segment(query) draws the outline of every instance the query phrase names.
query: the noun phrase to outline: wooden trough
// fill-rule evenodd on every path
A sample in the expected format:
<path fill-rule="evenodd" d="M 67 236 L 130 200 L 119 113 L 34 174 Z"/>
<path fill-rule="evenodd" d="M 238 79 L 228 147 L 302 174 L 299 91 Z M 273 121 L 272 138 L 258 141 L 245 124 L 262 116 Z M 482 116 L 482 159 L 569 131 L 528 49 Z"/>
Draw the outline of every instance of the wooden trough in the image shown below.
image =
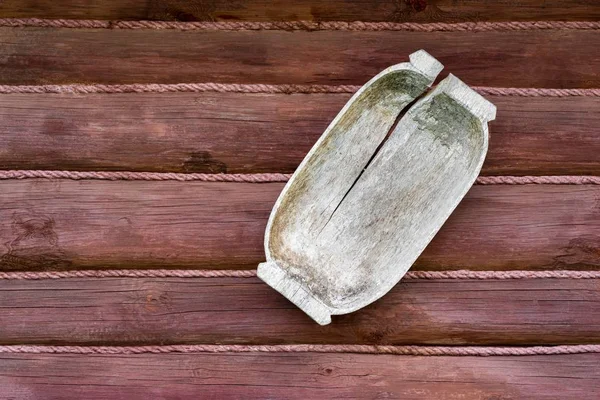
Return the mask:
<path fill-rule="evenodd" d="M 410 55 L 410 61 L 387 68 L 359 89 L 332 122 L 302 162 L 282 192 L 273 209 L 266 229 L 265 242 L 266 262 L 259 265 L 258 276 L 290 300 L 321 325 L 331 323 L 331 314 L 346 314 L 363 307 L 384 295 L 401 279 L 428 244 L 473 184 L 481 169 L 488 147 L 488 122 L 495 118 L 496 107 L 451 74 L 430 93 L 419 100 L 402 116 L 401 111 L 424 93 L 444 66 L 422 49 Z"/>

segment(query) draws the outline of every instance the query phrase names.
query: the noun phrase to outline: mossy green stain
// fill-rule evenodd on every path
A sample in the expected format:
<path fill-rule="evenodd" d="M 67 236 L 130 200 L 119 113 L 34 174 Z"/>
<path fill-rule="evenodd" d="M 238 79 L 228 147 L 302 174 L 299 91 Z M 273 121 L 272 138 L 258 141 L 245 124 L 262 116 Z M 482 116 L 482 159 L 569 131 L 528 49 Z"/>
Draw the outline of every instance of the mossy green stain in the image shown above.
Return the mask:
<path fill-rule="evenodd" d="M 410 110 L 419 125 L 420 130 L 425 131 L 441 141 L 443 145 L 448 147 L 457 145 L 462 148 L 471 148 L 476 147 L 477 143 L 482 140 L 482 125 L 478 118 L 457 101 L 445 93 L 440 93 L 427 102 L 416 109 Z"/>

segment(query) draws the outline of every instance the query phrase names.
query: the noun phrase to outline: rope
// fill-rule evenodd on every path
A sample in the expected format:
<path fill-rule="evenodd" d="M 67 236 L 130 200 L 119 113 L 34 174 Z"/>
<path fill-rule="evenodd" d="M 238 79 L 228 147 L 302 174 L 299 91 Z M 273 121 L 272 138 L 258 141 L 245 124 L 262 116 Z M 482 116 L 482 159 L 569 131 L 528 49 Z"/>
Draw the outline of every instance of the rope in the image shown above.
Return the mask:
<path fill-rule="evenodd" d="M 199 93 L 209 92 L 222 93 L 271 94 L 325 94 L 354 93 L 359 89 L 360 85 L 312 85 L 290 84 L 242 84 L 212 83 L 152 84 L 76 84 L 54 85 L 0 85 L 0 94 L 106 94 L 129 93 L 178 93 L 182 92 Z M 563 89 L 541 88 L 508 88 L 486 87 L 472 87 L 475 91 L 483 95 L 509 97 L 600 97 L 600 89 Z"/>
<path fill-rule="evenodd" d="M 61 271 L 20 271 L 8 272 L 0 271 L 0 280 L 31 280 L 77 278 L 251 278 L 256 276 L 256 270 L 159 270 L 83 270 Z M 600 271 L 572 271 L 568 270 L 540 271 L 515 270 L 511 271 L 479 271 L 458 270 L 454 271 L 409 271 L 402 280 L 439 280 L 443 279 L 460 280 L 504 280 L 527 279 L 600 279 Z"/>
<path fill-rule="evenodd" d="M 180 84 L 115 84 L 111 85 L 99 84 L 35 85 L 0 85 L 0 94 L 12 94 L 16 93 L 27 94 L 41 94 L 45 93 L 64 94 L 103 94 L 126 93 L 162 93 L 185 92 L 201 93 L 205 92 L 228 93 L 272 94 L 305 94 L 328 93 L 354 93 L 361 86 L 349 85 L 305 85 L 283 84 L 276 85 L 268 84 L 235 84 L 213 83 L 184 83 Z"/>
<path fill-rule="evenodd" d="M 508 88 L 486 87 L 471 87 L 478 93 L 485 96 L 500 96 L 523 97 L 558 97 L 556 98 L 565 97 L 600 97 L 600 89 L 563 89 L 541 88 Z"/>
<path fill-rule="evenodd" d="M 0 353 L 51 354 L 114 354 L 124 355 L 137 354 L 194 353 L 322 353 L 344 353 L 377 354 L 420 356 L 477 356 L 481 357 L 498 356 L 562 355 L 567 354 L 600 353 L 600 345 L 571 345 L 549 346 L 515 347 L 490 347 L 468 346 L 461 347 L 441 346 L 400 346 L 378 345 L 310 345 L 306 344 L 284 345 L 230 345 L 201 344 L 197 345 L 159 345 L 137 346 L 57 346 L 35 345 L 0 345 Z"/>
<path fill-rule="evenodd" d="M 277 182 L 287 182 L 292 174 L 274 173 L 240 174 L 171 173 L 145 172 L 115 171 L 64 171 L 42 170 L 0 170 L 0 180 L 41 178 L 48 179 L 95 180 L 106 180 L 115 181 L 119 180 L 132 181 L 176 181 L 185 182 L 189 181 L 210 182 L 268 183 Z M 481 176 L 477 178 L 476 185 L 514 185 L 537 184 L 570 185 L 600 185 L 600 176 L 568 176 Z"/>
<path fill-rule="evenodd" d="M 596 185 L 600 184 L 600 176 L 568 176 L 563 176 L 479 176 L 476 181 L 476 184 L 481 185 L 514 185 L 537 184 L 568 185 L 582 185 L 587 184 Z"/>
<path fill-rule="evenodd" d="M 256 276 L 256 270 L 160 270 L 83 270 L 61 271 L 26 271 L 6 272 L 0 271 L 0 280 L 29 280 L 52 279 L 75 278 L 247 278 Z"/>
<path fill-rule="evenodd" d="M 0 180 L 15 179 L 43 178 L 52 179 L 63 179 L 80 180 L 84 179 L 105 180 L 125 180 L 130 181 L 134 180 L 151 181 L 174 181 L 229 182 L 259 183 L 276 182 L 287 182 L 292 174 L 271 173 L 255 174 L 216 174 L 194 173 L 166 173 L 144 172 L 131 172 L 125 171 L 121 172 L 87 171 L 58 171 L 36 170 L 5 170 L 0 172 Z"/>
<path fill-rule="evenodd" d="M 492 22 L 431 23 L 362 22 L 326 21 L 322 22 L 314 21 L 276 21 L 260 22 L 256 21 L 216 22 L 138 21 L 77 20 L 63 19 L 15 18 L 2 18 L 0 22 L 0 27 L 22 27 L 106 29 L 146 29 L 159 30 L 170 29 L 186 31 L 196 30 L 203 31 L 246 31 L 275 30 L 298 31 L 398 31 L 421 32 L 477 32 L 551 30 L 595 30 L 600 29 L 600 21 L 572 21 Z"/>
<path fill-rule="evenodd" d="M 457 270 L 455 271 L 409 271 L 403 278 L 403 280 L 434 280 L 443 279 L 466 280 L 503 280 L 526 279 L 600 279 L 600 271 L 581 271 L 559 270 L 534 271 L 524 270 L 500 271 L 483 271 Z"/>

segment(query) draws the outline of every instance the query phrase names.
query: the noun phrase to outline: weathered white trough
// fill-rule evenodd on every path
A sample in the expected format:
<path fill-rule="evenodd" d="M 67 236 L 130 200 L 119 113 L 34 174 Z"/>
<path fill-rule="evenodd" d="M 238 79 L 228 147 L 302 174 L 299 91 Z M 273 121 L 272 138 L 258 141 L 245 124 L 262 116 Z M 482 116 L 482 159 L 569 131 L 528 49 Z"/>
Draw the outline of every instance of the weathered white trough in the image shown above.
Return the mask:
<path fill-rule="evenodd" d="M 307 155 L 283 190 L 271 213 L 265 236 L 266 262 L 259 265 L 257 276 L 290 300 L 321 325 L 331 323 L 331 315 L 350 313 L 367 305 L 384 295 L 403 277 L 473 184 L 481 169 L 488 147 L 488 122 L 495 118 L 495 106 L 452 75 L 443 80 L 436 88 L 412 105 L 389 134 L 401 111 L 426 91 L 444 66 L 423 50 L 410 55 L 410 62 L 389 67 L 365 84 L 342 109 Z"/>

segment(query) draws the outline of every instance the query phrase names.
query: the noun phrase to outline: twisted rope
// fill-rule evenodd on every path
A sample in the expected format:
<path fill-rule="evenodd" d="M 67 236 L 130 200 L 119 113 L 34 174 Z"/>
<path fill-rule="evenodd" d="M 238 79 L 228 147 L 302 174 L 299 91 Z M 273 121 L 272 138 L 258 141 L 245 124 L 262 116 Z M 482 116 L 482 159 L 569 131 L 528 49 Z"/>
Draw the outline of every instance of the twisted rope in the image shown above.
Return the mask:
<path fill-rule="evenodd" d="M 286 182 L 290 179 L 291 174 L 275 173 L 240 174 L 216 174 L 194 173 L 169 173 L 147 172 L 115 171 L 64 171 L 42 170 L 0 170 L 0 180 L 41 178 L 48 179 L 92 180 L 161 181 L 177 181 L 184 182 L 188 181 L 211 182 L 267 183 Z M 593 185 L 600 185 L 600 176 L 568 176 L 479 176 L 475 183 L 479 185 L 514 185 L 535 184 L 580 185 L 588 184 Z"/>
<path fill-rule="evenodd" d="M 272 173 L 254 174 L 216 174 L 194 173 L 157 173 L 153 172 L 103 171 L 68 171 L 34 170 L 5 170 L 0 172 L 0 180 L 15 179 L 43 178 L 50 179 L 63 179 L 80 180 L 84 179 L 103 180 L 124 180 L 131 181 L 135 180 L 150 181 L 177 181 L 184 182 L 189 181 L 212 182 L 235 182 L 254 183 L 285 182 L 289 180 L 291 174 Z"/>
<path fill-rule="evenodd" d="M 54 85 L 0 85 L 0 94 L 107 94 L 130 93 L 179 93 L 183 92 L 196 93 L 212 92 L 217 93 L 273 94 L 335 94 L 346 93 L 351 94 L 357 91 L 360 87 L 359 85 L 325 85 L 315 84 L 311 85 L 291 84 L 242 84 L 212 83 L 152 84 L 76 84 Z M 508 88 L 486 87 L 472 87 L 476 92 L 487 96 L 520 97 L 600 97 L 600 89 L 563 89 L 541 88 Z"/>
<path fill-rule="evenodd" d="M 111 354 L 116 355 L 183 353 L 343 353 L 374 354 L 402 355 L 413 356 L 476 356 L 480 357 L 499 356 L 563 355 L 568 354 L 600 353 L 600 345 L 571 345 L 520 347 L 489 347 L 467 346 L 461 347 L 439 346 L 409 346 L 371 345 L 310 345 L 306 344 L 286 345 L 228 345 L 200 344 L 198 345 L 159 345 L 137 346 L 56 346 L 34 345 L 0 345 L 0 353 L 51 354 L 83 354 L 87 355 L 100 354 Z"/>
<path fill-rule="evenodd" d="M 306 94 L 329 93 L 354 93 L 361 86 L 351 85 L 322 85 L 268 84 L 235 84 L 213 83 L 183 83 L 179 84 L 116 84 L 112 85 L 98 84 L 36 85 L 23 85 L 19 86 L 5 85 L 0 85 L 0 94 L 42 94 L 46 93 L 63 94 L 103 94 L 126 93 L 162 93 L 185 92 L 201 93 L 205 92 L 228 93 L 273 94 Z"/>
<path fill-rule="evenodd" d="M 481 185 L 514 185 L 537 184 L 570 185 L 583 185 L 585 184 L 596 185 L 600 184 L 600 176 L 568 176 L 563 176 L 479 176 L 476 181 L 476 184 Z"/>
<path fill-rule="evenodd" d="M 566 97 L 600 97 L 600 89 L 563 89 L 541 88 L 508 88 L 486 87 L 471 87 L 478 93 L 485 96 L 500 96 L 523 97 L 553 97 L 557 98 Z"/>
<path fill-rule="evenodd" d="M 406 280 L 439 280 L 443 279 L 464 280 L 498 280 L 533 279 L 600 279 L 600 271 L 581 271 L 559 270 L 534 271 L 524 270 L 500 271 L 483 271 L 457 270 L 455 271 L 410 271 L 401 279 Z"/>
<path fill-rule="evenodd" d="M 0 271 L 0 280 L 31 280 L 77 278 L 249 278 L 256 277 L 256 270 L 74 270 L 70 271 L 22 271 L 8 272 Z M 440 280 L 444 279 L 459 280 L 504 280 L 527 279 L 600 279 L 600 271 L 571 271 L 567 270 L 547 271 L 529 271 L 525 270 L 503 271 L 481 271 L 458 270 L 454 271 L 409 271 L 402 280 Z"/>
<path fill-rule="evenodd" d="M 0 280 L 30 280 L 53 279 L 76 278 L 243 278 L 256 277 L 256 270 L 158 270 L 83 270 L 61 271 L 26 271 L 8 272 L 0 271 Z"/>
<path fill-rule="evenodd" d="M 322 22 L 314 21 L 275 21 L 261 22 L 257 21 L 215 22 L 200 21 L 196 22 L 156 21 L 117 21 L 95 20 L 46 19 L 32 18 L 2 18 L 0 22 L 0 27 L 82 28 L 93 29 L 148 29 L 157 30 L 172 29 L 186 31 L 198 30 L 203 31 L 245 31 L 268 30 L 307 31 L 396 31 L 423 32 L 482 32 L 505 31 L 525 31 L 554 29 L 559 30 L 595 30 L 600 29 L 600 21 L 568 21 L 496 22 L 431 23 L 362 22 L 326 21 Z"/>

